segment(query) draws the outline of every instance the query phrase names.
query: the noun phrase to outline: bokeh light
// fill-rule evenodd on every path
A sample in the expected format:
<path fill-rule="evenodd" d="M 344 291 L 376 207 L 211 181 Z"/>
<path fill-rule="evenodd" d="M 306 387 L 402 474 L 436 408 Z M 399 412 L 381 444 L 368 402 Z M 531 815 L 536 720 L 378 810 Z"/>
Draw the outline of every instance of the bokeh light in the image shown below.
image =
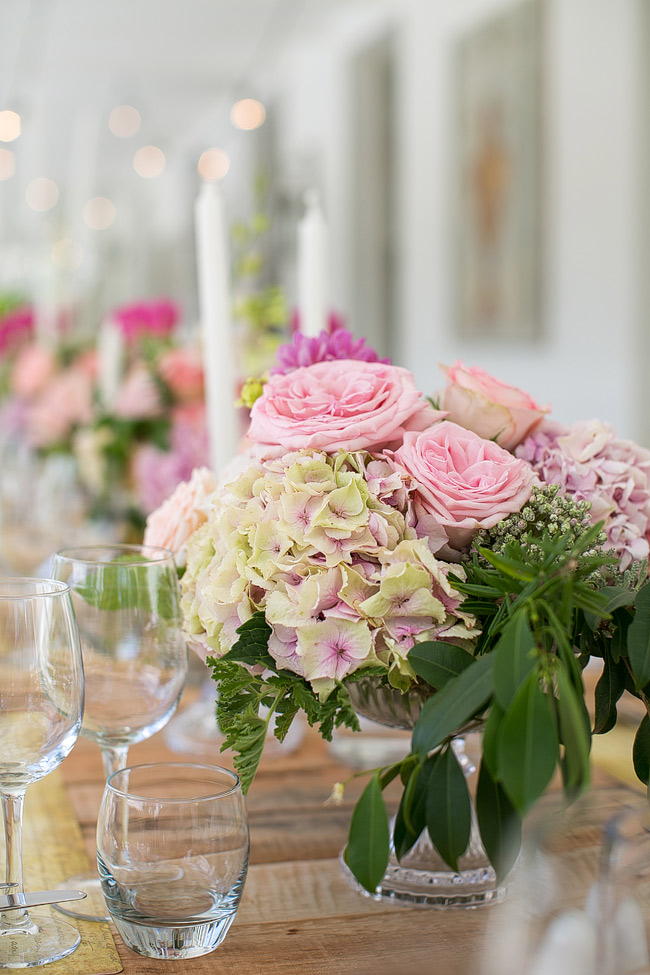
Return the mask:
<path fill-rule="evenodd" d="M 260 101 L 250 98 L 247 98 L 236 101 L 231 109 L 230 116 L 232 124 L 237 128 L 248 131 L 253 130 L 259 127 L 264 123 L 266 116 L 266 111 L 264 106 Z"/>
<path fill-rule="evenodd" d="M 133 159 L 133 166 L 137 174 L 144 178 L 153 178 L 161 175 L 165 168 L 166 161 L 163 151 L 157 146 L 150 145 L 139 148 L 136 152 Z"/>
<path fill-rule="evenodd" d="M 25 194 L 26 201 L 29 207 L 36 211 L 43 212 L 52 209 L 58 201 L 59 197 L 59 190 L 55 181 L 45 177 L 39 177 L 30 181 L 27 186 Z"/>
<path fill-rule="evenodd" d="M 230 169 L 230 159 L 228 155 L 224 150 L 214 147 L 205 150 L 200 157 L 197 166 L 198 173 L 204 179 L 210 181 L 220 180 L 224 178 Z"/>
<path fill-rule="evenodd" d="M 116 216 L 116 210 L 115 206 L 111 200 L 105 197 L 98 196 L 88 200 L 83 209 L 83 219 L 86 225 L 91 229 L 102 230 L 106 229 L 112 225 Z"/>
<path fill-rule="evenodd" d="M 119 138 L 130 138 L 138 132 L 141 126 L 141 116 L 138 110 L 130 105 L 127 104 L 115 106 L 110 112 L 108 124 L 110 130 L 113 135 Z"/>
<path fill-rule="evenodd" d="M 11 110 L 2 110 L 0 113 L 0 141 L 10 142 L 18 138 L 21 133 L 21 118 L 19 114 Z"/>
<path fill-rule="evenodd" d="M 6 180 L 12 177 L 15 172 L 15 157 L 13 152 L 8 149 L 0 148 L 0 180 Z"/>

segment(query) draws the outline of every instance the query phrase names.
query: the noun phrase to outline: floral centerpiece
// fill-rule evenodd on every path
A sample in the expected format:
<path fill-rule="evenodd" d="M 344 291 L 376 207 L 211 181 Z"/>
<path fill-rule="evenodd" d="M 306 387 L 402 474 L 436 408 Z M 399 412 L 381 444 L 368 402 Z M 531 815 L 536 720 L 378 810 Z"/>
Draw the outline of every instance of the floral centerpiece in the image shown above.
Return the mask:
<path fill-rule="evenodd" d="M 650 586 L 646 582 L 650 532 L 650 454 L 597 422 L 561 429 L 529 395 L 459 363 L 445 370 L 448 381 L 438 401 L 426 400 L 409 372 L 384 361 L 339 328 L 312 341 L 299 335 L 278 354 L 278 371 L 255 385 L 246 448 L 218 486 L 209 471 L 197 471 L 149 518 L 146 541 L 171 547 L 185 568 L 182 582 L 185 622 L 194 646 L 205 658 L 219 687 L 217 715 L 246 790 L 254 779 L 271 719 L 281 740 L 299 710 L 328 739 L 337 725 L 358 728 L 357 711 L 373 716 L 402 714 L 413 730 L 411 751 L 399 763 L 374 770 L 353 814 L 344 862 L 368 893 L 432 903 L 480 903 L 493 897 L 517 853 L 521 819 L 559 771 L 568 797 L 574 797 L 589 784 L 590 725 L 581 672 L 592 655 L 605 659 L 596 695 L 595 733 L 605 732 L 616 722 L 616 703 L 625 688 L 646 702 L 650 685 Z M 470 766 L 459 745 L 459 735 L 479 726 L 483 732 L 477 787 L 472 795 L 465 779 Z M 650 767 L 650 726 L 646 717 L 637 736 L 634 764 L 646 783 Z M 382 791 L 400 779 L 403 787 L 396 818 L 390 824 Z"/>

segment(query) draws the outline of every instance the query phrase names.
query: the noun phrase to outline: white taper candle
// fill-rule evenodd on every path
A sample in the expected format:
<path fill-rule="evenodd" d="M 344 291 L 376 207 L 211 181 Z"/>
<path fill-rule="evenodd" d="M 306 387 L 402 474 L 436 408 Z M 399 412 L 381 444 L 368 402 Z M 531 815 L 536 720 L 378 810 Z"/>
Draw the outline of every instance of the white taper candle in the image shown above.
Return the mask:
<path fill-rule="evenodd" d="M 328 295 L 328 241 L 327 226 L 320 205 L 317 193 L 312 190 L 305 195 L 305 213 L 298 226 L 298 308 L 300 316 L 301 331 L 307 336 L 317 336 L 327 324 L 329 293 Z"/>
<path fill-rule="evenodd" d="M 97 345 L 98 371 L 98 381 L 101 404 L 105 410 L 111 411 L 114 407 L 122 374 L 124 343 L 123 335 L 118 325 L 110 319 L 106 319 L 100 327 Z"/>
<path fill-rule="evenodd" d="M 195 216 L 200 314 L 202 330 L 206 393 L 206 408 L 212 466 L 218 477 L 236 453 L 239 437 L 237 412 L 234 404 L 236 396 L 236 377 L 234 335 L 231 323 L 230 264 L 228 240 L 222 194 L 217 184 L 205 181 L 196 200 Z"/>

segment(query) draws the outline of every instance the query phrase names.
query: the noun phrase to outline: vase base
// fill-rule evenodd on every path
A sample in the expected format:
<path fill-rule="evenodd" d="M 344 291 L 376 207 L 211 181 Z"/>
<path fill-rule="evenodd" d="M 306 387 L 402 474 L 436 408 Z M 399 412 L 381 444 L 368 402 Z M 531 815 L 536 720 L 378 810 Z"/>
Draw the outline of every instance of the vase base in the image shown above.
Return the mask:
<path fill-rule="evenodd" d="M 421 870 L 402 866 L 392 858 L 382 881 L 375 892 L 371 894 L 360 885 L 346 864 L 342 853 L 340 857 L 340 864 L 349 885 L 359 893 L 372 900 L 438 909 L 461 908 L 476 908 L 502 902 L 506 893 L 506 888 L 498 884 L 494 871 L 490 866 L 462 870 L 458 872 Z"/>

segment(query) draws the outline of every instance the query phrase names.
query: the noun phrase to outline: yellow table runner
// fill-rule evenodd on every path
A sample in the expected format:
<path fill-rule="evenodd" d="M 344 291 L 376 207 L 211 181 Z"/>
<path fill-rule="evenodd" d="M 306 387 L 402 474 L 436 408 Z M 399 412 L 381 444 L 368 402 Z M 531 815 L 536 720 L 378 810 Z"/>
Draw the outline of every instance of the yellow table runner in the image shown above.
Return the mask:
<path fill-rule="evenodd" d="M 59 773 L 54 772 L 30 787 L 26 795 L 23 845 L 25 889 L 29 891 L 55 889 L 65 878 L 95 869 L 87 856 L 80 828 Z M 57 916 L 78 928 L 82 939 L 80 946 L 68 957 L 39 969 L 52 975 L 109 975 L 123 971 L 122 965 L 108 924 L 80 921 L 58 914 Z M 0 850 L 0 876 L 4 877 L 4 841 Z M 40 912 L 53 910 L 41 907 Z"/>

